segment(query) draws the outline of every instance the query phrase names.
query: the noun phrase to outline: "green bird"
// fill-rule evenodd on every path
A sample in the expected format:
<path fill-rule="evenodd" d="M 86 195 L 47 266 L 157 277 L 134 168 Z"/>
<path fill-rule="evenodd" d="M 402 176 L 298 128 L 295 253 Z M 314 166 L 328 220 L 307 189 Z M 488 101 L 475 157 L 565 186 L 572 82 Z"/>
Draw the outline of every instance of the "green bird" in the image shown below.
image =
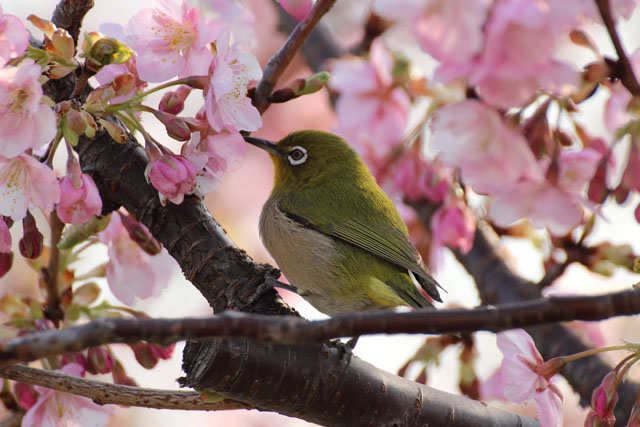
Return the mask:
<path fill-rule="evenodd" d="M 292 133 L 276 143 L 252 137 L 244 137 L 248 142 L 269 152 L 274 165 L 274 182 L 272 191 L 262 210 L 260 221 L 260 233 L 263 243 L 291 284 L 297 288 L 299 294 L 320 311 L 330 316 L 341 313 L 369 310 L 392 309 L 398 306 L 409 306 L 417 309 L 432 306 L 419 287 L 435 300 L 441 301 L 436 280 L 430 275 L 418 252 L 410 242 L 407 228 L 393 204 L 354 150 L 341 137 L 321 131 L 307 130 Z"/>

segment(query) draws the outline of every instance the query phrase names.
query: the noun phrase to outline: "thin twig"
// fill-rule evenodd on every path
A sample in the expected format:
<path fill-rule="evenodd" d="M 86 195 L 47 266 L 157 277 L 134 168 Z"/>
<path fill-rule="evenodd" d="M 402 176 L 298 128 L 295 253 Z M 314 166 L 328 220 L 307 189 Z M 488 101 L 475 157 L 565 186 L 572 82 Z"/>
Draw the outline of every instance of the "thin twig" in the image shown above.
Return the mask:
<path fill-rule="evenodd" d="M 228 312 L 209 318 L 157 319 L 99 319 L 79 327 L 35 333 L 0 343 L 0 368 L 53 355 L 79 351 L 85 348 L 108 343 L 128 343 L 142 340 L 163 345 L 187 339 L 198 340 L 216 338 L 249 338 L 259 342 L 285 344 L 318 343 L 332 338 L 384 333 L 420 333 L 433 334 L 471 332 L 480 330 L 497 331 L 519 327 L 527 327 L 555 322 L 579 320 L 600 320 L 612 317 L 640 313 L 640 289 L 595 296 L 557 296 L 495 306 L 486 306 L 473 309 L 453 309 L 434 311 L 417 311 L 406 313 L 381 312 L 355 313 L 335 316 L 331 319 L 310 322 L 295 316 L 273 316 Z"/>
<path fill-rule="evenodd" d="M 310 34 L 327 11 L 332 7 L 336 0 L 318 0 L 314 4 L 308 16 L 299 23 L 283 45 L 273 57 L 269 61 L 265 68 L 262 78 L 256 88 L 253 103 L 262 114 L 270 105 L 268 98 L 283 73 Z"/>
<path fill-rule="evenodd" d="M 61 236 L 64 225 L 57 215 L 54 209 L 50 215 L 51 240 L 50 249 L 50 255 L 48 267 L 44 276 L 47 292 L 47 303 L 46 316 L 57 326 L 63 317 L 63 313 L 60 307 L 60 296 L 58 290 L 58 278 L 60 259 L 60 252 L 57 246 Z"/>
<path fill-rule="evenodd" d="M 620 78 L 622 83 L 629 92 L 635 96 L 640 96 L 640 85 L 634 74 L 632 66 L 625 52 L 615 28 L 615 24 L 611 13 L 609 0 L 594 0 L 597 6 L 602 19 L 617 53 L 619 59 L 619 63 L 622 69 Z"/>
<path fill-rule="evenodd" d="M 1 377 L 20 382 L 40 386 L 89 398 L 100 405 L 113 404 L 160 409 L 203 410 L 207 411 L 216 410 L 247 409 L 255 409 L 248 405 L 241 402 L 226 399 L 215 402 L 204 401 L 199 393 L 190 391 L 166 390 L 161 390 L 120 385 L 66 375 L 58 372 L 31 368 L 26 366 L 17 365 L 0 370 Z"/>

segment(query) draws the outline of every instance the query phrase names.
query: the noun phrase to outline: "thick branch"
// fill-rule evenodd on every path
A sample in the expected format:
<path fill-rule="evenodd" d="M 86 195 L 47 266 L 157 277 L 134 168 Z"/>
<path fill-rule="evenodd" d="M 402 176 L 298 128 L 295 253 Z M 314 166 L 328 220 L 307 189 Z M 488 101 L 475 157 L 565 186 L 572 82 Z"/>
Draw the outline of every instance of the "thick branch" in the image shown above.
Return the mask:
<path fill-rule="evenodd" d="M 274 88 L 284 71 L 316 26 L 324 14 L 332 7 L 336 0 L 318 0 L 314 4 L 308 16 L 304 20 L 300 21 L 281 48 L 269 61 L 265 68 L 262 78 L 256 88 L 253 103 L 262 114 L 269 106 L 268 97 Z"/>
<path fill-rule="evenodd" d="M 619 64 L 621 67 L 621 74 L 620 78 L 622 83 L 629 92 L 636 97 L 640 97 L 640 85 L 634 74 L 632 66 L 625 52 L 615 27 L 615 23 L 611 13 L 609 0 L 594 0 L 597 6 L 602 19 L 619 58 Z"/>
<path fill-rule="evenodd" d="M 81 26 L 85 15 L 94 5 L 94 0 L 61 0 L 57 6 L 53 14 L 52 21 L 57 27 L 66 29 L 77 44 Z"/>
<path fill-rule="evenodd" d="M 82 326 L 60 330 L 40 332 L 17 338 L 0 344 L 0 368 L 18 363 L 69 352 L 76 352 L 86 348 L 109 343 L 129 343 L 141 340 L 164 345 L 187 339 L 236 338 L 248 338 L 258 342 L 274 344 L 317 344 L 331 338 L 384 333 L 423 333 L 432 334 L 473 332 L 478 330 L 497 331 L 561 321 L 582 320 L 599 320 L 615 316 L 634 314 L 640 312 L 640 289 L 596 296 L 555 296 L 548 298 L 473 309 L 459 309 L 432 311 L 416 311 L 408 313 L 378 312 L 344 314 L 325 320 L 309 322 L 299 317 L 252 315 L 233 312 L 210 318 L 160 319 L 98 319 Z"/>
<path fill-rule="evenodd" d="M 89 398 L 100 405 L 113 404 L 161 409 L 204 410 L 255 409 L 250 406 L 240 402 L 228 400 L 224 400 L 216 402 L 208 402 L 202 399 L 199 393 L 171 390 L 160 390 L 113 384 L 71 376 L 58 372 L 31 368 L 26 366 L 17 365 L 0 370 L 0 377 L 24 383 L 36 385 Z"/>

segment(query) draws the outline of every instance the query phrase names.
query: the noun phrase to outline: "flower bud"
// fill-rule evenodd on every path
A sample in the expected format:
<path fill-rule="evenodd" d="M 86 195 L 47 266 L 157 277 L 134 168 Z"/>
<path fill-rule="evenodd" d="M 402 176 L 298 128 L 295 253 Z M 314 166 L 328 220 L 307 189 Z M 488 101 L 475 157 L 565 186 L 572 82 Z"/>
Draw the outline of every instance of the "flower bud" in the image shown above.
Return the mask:
<path fill-rule="evenodd" d="M 68 364 L 73 363 L 80 365 L 86 372 L 88 369 L 88 361 L 84 354 L 80 353 L 65 353 L 62 357 L 61 361 L 63 366 Z"/>
<path fill-rule="evenodd" d="M 144 251 L 150 255 L 155 255 L 161 252 L 163 246 L 152 235 L 146 226 L 135 220 L 130 216 L 124 213 L 119 212 L 123 224 L 128 233 L 130 238 L 140 246 Z"/>
<path fill-rule="evenodd" d="M 192 90 L 189 86 L 181 85 L 174 91 L 170 91 L 165 93 L 160 101 L 159 106 L 159 110 L 163 112 L 175 115 L 180 113 L 184 108 L 184 102 Z"/>
<path fill-rule="evenodd" d="M 154 113 L 153 113 L 158 120 L 163 123 L 166 129 L 167 133 L 170 137 L 179 141 L 188 141 L 191 137 L 191 131 L 189 127 L 185 121 L 181 118 L 172 114 L 169 114 L 155 109 Z"/>
<path fill-rule="evenodd" d="M 3 253 L 0 252 L 0 278 L 4 276 L 10 269 L 12 265 L 13 257 L 13 252 Z"/>
<path fill-rule="evenodd" d="M 37 393 L 32 385 L 19 382 L 15 382 L 13 390 L 18 403 L 23 409 L 28 410 L 34 406 L 38 399 L 40 393 Z"/>
<path fill-rule="evenodd" d="M 114 383 L 122 385 L 132 386 L 133 387 L 137 387 L 138 385 L 136 381 L 127 375 L 125 370 L 121 363 L 116 360 L 111 372 L 113 379 Z"/>
<path fill-rule="evenodd" d="M 128 344 L 133 351 L 136 359 L 140 365 L 147 369 L 152 369 L 157 363 L 159 359 L 158 355 L 153 353 L 150 348 L 149 344 L 142 342 L 137 342 Z"/>
<path fill-rule="evenodd" d="M 93 374 L 105 374 L 111 372 L 114 365 L 114 360 L 112 355 L 108 349 L 102 345 L 98 347 L 93 347 L 89 349 L 87 357 L 88 361 L 88 371 Z"/>
<path fill-rule="evenodd" d="M 159 346 L 149 343 L 148 345 L 150 350 L 153 355 L 160 359 L 167 360 L 172 357 L 175 346 L 175 343 L 167 346 Z"/>
<path fill-rule="evenodd" d="M 617 375 L 617 371 L 610 371 L 603 379 L 600 385 L 592 392 L 591 409 L 585 421 L 585 426 L 613 426 L 615 422 L 614 410 L 618 400 L 618 395 L 616 389 Z"/>
<path fill-rule="evenodd" d="M 27 211 L 27 216 L 22 220 L 23 226 L 23 236 L 19 242 L 19 250 L 22 256 L 26 258 L 34 259 L 39 257 L 43 250 L 43 235 L 37 228 L 34 217 Z"/>
<path fill-rule="evenodd" d="M 160 194 L 168 199 L 177 199 L 177 203 L 181 203 L 183 195 L 191 191 L 195 183 L 195 169 L 185 157 L 177 155 L 162 155 L 152 165 L 149 172 L 149 178 L 152 184 L 160 193 Z"/>

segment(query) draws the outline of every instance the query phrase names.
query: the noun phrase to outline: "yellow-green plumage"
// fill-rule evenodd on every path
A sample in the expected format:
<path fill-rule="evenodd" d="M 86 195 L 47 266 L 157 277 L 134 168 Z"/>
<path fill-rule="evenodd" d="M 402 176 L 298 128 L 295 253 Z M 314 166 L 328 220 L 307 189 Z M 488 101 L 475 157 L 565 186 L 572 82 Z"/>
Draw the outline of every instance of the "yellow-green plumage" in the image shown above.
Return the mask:
<path fill-rule="evenodd" d="M 262 211 L 260 229 L 262 240 L 284 274 L 306 299 L 320 311 L 330 315 L 344 312 L 392 308 L 403 305 L 419 308 L 431 305 L 415 285 L 419 284 L 433 299 L 440 300 L 435 281 L 429 274 L 418 253 L 409 241 L 407 228 L 393 204 L 377 184 L 374 178 L 355 152 L 338 136 L 318 131 L 302 131 L 291 134 L 269 148 L 253 142 L 270 152 L 274 164 L 275 178 L 272 192 Z"/>

